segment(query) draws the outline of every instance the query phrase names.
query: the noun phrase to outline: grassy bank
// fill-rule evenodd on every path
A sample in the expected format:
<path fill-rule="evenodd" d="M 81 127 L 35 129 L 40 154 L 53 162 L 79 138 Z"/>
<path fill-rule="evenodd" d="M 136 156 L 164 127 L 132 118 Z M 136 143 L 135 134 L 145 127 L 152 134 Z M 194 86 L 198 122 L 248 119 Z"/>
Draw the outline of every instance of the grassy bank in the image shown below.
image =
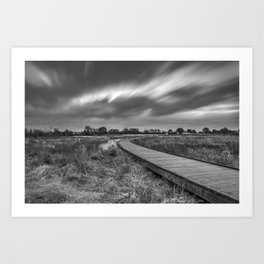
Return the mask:
<path fill-rule="evenodd" d="M 133 140 L 134 143 L 144 147 L 167 153 L 196 159 L 214 163 L 234 168 L 239 168 L 239 136 L 221 135 L 214 135 L 202 136 L 196 135 L 198 136 L 185 136 L 163 137 L 160 136 L 140 138 Z"/>
<path fill-rule="evenodd" d="M 115 141 L 111 140 L 107 137 L 94 137 L 78 138 L 72 137 L 70 138 L 48 138 L 26 139 L 25 152 L 26 156 L 25 163 L 25 199 L 26 203 L 198 203 L 203 201 L 150 172 L 117 147 Z"/>

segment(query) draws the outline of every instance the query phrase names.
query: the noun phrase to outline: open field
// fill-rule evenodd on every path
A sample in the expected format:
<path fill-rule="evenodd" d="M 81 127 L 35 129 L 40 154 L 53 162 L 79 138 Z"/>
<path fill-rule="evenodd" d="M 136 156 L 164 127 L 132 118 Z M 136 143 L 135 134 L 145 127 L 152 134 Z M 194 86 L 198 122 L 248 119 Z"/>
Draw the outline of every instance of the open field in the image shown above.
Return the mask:
<path fill-rule="evenodd" d="M 26 203 L 200 203 L 204 201 L 161 178 L 143 167 L 127 154 L 121 151 L 116 145 L 115 141 L 108 138 L 110 137 L 99 137 L 95 137 L 31 138 L 27 138 L 25 148 L 25 187 L 26 195 L 25 199 Z"/>
<path fill-rule="evenodd" d="M 141 146 L 155 150 L 175 155 L 177 155 L 195 159 L 209 162 L 233 168 L 239 169 L 239 136 L 229 135 L 196 135 L 194 136 L 170 136 L 165 137 L 159 136 L 139 138 L 133 140 L 132 142 Z"/>

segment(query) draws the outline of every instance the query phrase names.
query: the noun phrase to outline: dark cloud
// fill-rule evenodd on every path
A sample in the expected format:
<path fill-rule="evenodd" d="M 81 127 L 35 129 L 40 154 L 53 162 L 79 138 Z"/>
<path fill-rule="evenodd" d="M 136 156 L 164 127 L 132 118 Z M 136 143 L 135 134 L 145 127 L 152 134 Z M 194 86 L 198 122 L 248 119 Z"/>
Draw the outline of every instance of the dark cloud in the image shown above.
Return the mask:
<path fill-rule="evenodd" d="M 235 78 L 218 86 L 214 87 L 214 86 L 210 87 L 200 86 L 191 86 L 183 87 L 172 92 L 168 94 L 168 95 L 171 100 L 175 99 L 175 102 L 170 103 L 158 104 L 154 109 L 153 114 L 158 116 L 162 115 L 166 115 L 178 112 L 182 112 L 187 110 L 191 110 L 206 106 L 212 105 L 212 104 L 225 102 L 234 103 L 238 100 L 238 95 L 239 79 Z"/>
<path fill-rule="evenodd" d="M 26 70 L 25 86 L 26 88 L 26 104 L 29 104 L 33 106 L 53 106 L 59 102 L 62 102 L 76 96 L 102 88 L 108 85 L 114 85 L 119 83 L 132 81 L 135 83 L 141 82 L 152 75 L 160 63 L 158 62 L 102 62 L 71 62 L 65 61 L 61 62 L 51 61 L 40 61 L 34 62 L 28 61 L 25 66 Z"/>
<path fill-rule="evenodd" d="M 191 127 L 200 124 L 214 125 L 216 127 L 223 123 L 231 127 L 238 127 L 239 75 L 239 67 L 238 62 L 197 62 L 128 61 L 118 61 L 114 62 L 108 61 L 89 62 L 79 61 L 39 61 L 35 62 L 29 61 L 25 65 L 26 69 L 25 84 L 26 116 L 26 125 L 33 127 L 50 126 L 57 125 L 70 128 L 69 124 L 79 124 L 80 129 L 85 122 L 95 122 L 111 126 L 121 126 L 129 120 L 136 126 L 141 126 L 145 124 L 158 126 L 164 126 L 164 121 L 177 120 Z M 199 112 L 201 116 L 192 115 L 193 110 Z"/>
<path fill-rule="evenodd" d="M 148 81 L 156 76 L 160 76 L 171 73 L 171 72 L 197 62 L 177 62 L 135 61 L 98 61 L 94 62 L 74 61 L 28 61 L 25 63 L 26 71 L 25 81 L 26 93 L 26 103 L 35 106 L 43 105 L 44 106 L 53 106 L 57 103 L 88 92 L 97 91 L 109 85 L 116 85 L 124 83 L 132 83 L 137 85 Z"/>

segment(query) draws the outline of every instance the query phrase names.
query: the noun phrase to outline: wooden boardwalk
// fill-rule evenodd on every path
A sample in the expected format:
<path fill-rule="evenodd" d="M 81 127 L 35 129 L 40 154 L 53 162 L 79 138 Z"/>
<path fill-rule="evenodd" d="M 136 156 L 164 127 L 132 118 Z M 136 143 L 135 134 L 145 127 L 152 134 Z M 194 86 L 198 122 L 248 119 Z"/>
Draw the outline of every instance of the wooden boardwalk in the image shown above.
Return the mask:
<path fill-rule="evenodd" d="M 121 140 L 117 143 L 122 149 L 131 154 L 141 161 L 145 167 L 175 183 L 211 203 L 239 203 L 239 170 L 229 168 L 204 162 L 191 159 L 168 154 L 139 146 L 132 143 L 128 140 Z"/>

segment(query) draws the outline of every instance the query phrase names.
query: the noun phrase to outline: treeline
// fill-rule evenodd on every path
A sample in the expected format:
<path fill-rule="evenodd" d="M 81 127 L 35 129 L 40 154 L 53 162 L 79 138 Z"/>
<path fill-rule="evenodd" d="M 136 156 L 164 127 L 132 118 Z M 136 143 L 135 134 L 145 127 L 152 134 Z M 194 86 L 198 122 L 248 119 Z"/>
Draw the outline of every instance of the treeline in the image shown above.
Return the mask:
<path fill-rule="evenodd" d="M 158 129 L 148 129 L 141 131 L 137 128 L 124 128 L 123 130 L 115 129 L 109 129 L 108 131 L 106 127 L 95 128 L 89 127 L 91 126 L 86 126 L 84 130 L 79 132 L 70 131 L 68 128 L 63 131 L 61 131 L 57 128 L 47 130 L 35 129 L 25 129 L 25 137 L 59 137 L 64 136 L 68 137 L 73 136 L 87 136 L 104 135 L 111 134 L 109 135 L 138 134 L 152 134 L 175 135 L 179 135 L 202 134 L 221 134 L 238 135 L 240 130 L 232 130 L 225 127 L 219 130 L 214 129 L 210 130 L 210 129 L 206 127 L 201 130 L 203 131 L 197 131 L 193 129 L 188 129 L 184 130 L 183 128 L 178 128 L 175 130 L 170 129 L 166 131 Z"/>

